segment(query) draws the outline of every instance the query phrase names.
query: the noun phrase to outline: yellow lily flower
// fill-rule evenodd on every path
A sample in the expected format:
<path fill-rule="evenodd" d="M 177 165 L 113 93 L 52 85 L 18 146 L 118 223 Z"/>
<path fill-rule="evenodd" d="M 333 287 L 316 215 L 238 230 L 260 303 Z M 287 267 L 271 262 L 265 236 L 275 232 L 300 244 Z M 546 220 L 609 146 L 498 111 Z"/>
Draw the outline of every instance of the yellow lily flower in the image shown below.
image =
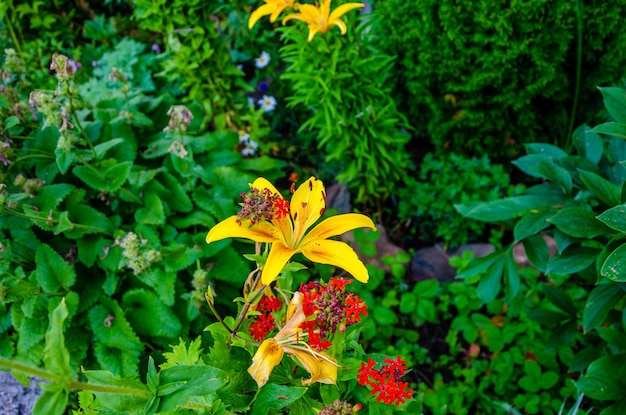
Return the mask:
<path fill-rule="evenodd" d="M 302 331 L 300 325 L 305 321 L 306 317 L 302 308 L 303 294 L 296 291 L 288 307 L 287 321 L 284 327 L 272 338 L 264 340 L 253 357 L 251 366 L 247 370 L 257 383 L 259 388 L 263 387 L 267 382 L 272 371 L 281 361 L 285 353 L 292 355 L 297 359 L 305 370 L 311 374 L 310 379 L 302 379 L 302 385 L 309 385 L 316 382 L 328 384 L 336 384 L 338 363 L 334 359 L 325 353 L 313 350 L 304 342 L 305 336 L 301 335 Z"/>
<path fill-rule="evenodd" d="M 263 178 L 257 178 L 250 186 L 252 190 L 256 189 L 257 201 L 253 204 L 244 207 L 249 214 L 253 208 L 266 209 L 260 213 L 252 212 L 251 218 L 234 215 L 215 225 L 206 235 L 206 242 L 210 243 L 229 237 L 245 238 L 258 242 L 272 243 L 271 248 L 261 275 L 261 282 L 267 285 L 274 281 L 293 255 L 300 252 L 311 261 L 340 267 L 365 284 L 369 278 L 367 269 L 350 246 L 344 242 L 327 239 L 357 228 L 367 227 L 376 230 L 374 223 L 365 215 L 352 213 L 333 216 L 322 221 L 309 231 L 311 227 L 321 216 L 325 208 L 326 198 L 325 191 L 322 181 L 312 177 L 305 181 L 293 194 L 289 205 L 286 201 L 269 181 Z M 267 203 L 272 203 L 271 212 L 267 210 Z M 261 196 L 265 198 L 263 203 L 258 201 Z"/>
<path fill-rule="evenodd" d="M 283 24 L 292 19 L 300 20 L 306 23 L 309 28 L 309 32 L 308 41 L 311 41 L 318 32 L 324 33 L 333 26 L 339 27 L 342 35 L 346 33 L 347 29 L 345 23 L 339 18 L 350 10 L 363 7 L 364 3 L 346 3 L 337 7 L 331 14 L 330 9 L 331 0 L 320 0 L 319 7 L 309 4 L 302 4 L 297 6 L 299 13 L 291 14 L 287 16 L 283 19 Z"/>
<path fill-rule="evenodd" d="M 294 0 L 264 0 L 265 4 L 261 6 L 252 13 L 249 19 L 248 25 L 250 30 L 262 16 L 270 15 L 270 22 L 274 22 L 283 10 L 288 8 L 292 8 L 294 4 Z"/>

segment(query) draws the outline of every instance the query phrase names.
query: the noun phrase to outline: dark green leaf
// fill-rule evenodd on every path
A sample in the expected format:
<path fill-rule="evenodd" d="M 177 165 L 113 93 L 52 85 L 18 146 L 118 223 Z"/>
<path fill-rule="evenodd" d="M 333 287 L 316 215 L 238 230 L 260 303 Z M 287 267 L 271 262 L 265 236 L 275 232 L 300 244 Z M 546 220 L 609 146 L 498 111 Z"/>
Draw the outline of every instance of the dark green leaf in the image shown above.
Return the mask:
<path fill-rule="evenodd" d="M 626 244 L 622 244 L 609 255 L 604 262 L 601 268 L 601 275 L 617 282 L 626 282 Z"/>
<path fill-rule="evenodd" d="M 140 223 L 157 225 L 161 225 L 165 223 L 165 214 L 163 205 L 161 200 L 157 194 L 152 192 L 147 192 L 144 196 L 145 207 L 138 209 L 135 213 L 135 219 Z"/>
<path fill-rule="evenodd" d="M 596 214 L 592 211 L 587 209 L 576 207 L 570 207 L 559 210 L 549 221 L 555 225 L 559 230 L 568 235 L 578 238 L 592 239 L 597 236 L 614 233 L 613 231 L 596 218 Z"/>
<path fill-rule="evenodd" d="M 614 122 L 608 122 L 596 126 L 590 131 L 601 134 L 604 134 L 617 137 L 624 139 L 626 139 L 626 124 L 622 123 Z"/>
<path fill-rule="evenodd" d="M 516 299 L 521 287 L 521 283 L 518 270 L 518 265 L 515 260 L 512 253 L 512 248 L 506 256 L 506 263 L 504 271 L 507 290 L 507 297 L 510 299 L 511 303 L 515 297 Z"/>
<path fill-rule="evenodd" d="M 575 318 L 577 313 L 577 308 L 572 300 L 570 296 L 560 289 L 552 285 L 546 284 L 542 284 L 542 288 L 548 300 L 549 301 L 558 308 L 563 311 L 570 316 Z"/>
<path fill-rule="evenodd" d="M 595 164 L 599 162 L 603 154 L 604 146 L 603 141 L 596 132 L 586 125 L 582 125 L 576 129 L 573 135 L 573 140 L 579 154 Z"/>
<path fill-rule="evenodd" d="M 610 115 L 618 122 L 624 124 L 626 123 L 626 90 L 618 87 L 599 87 L 604 99 L 605 106 Z"/>
<path fill-rule="evenodd" d="M 37 269 L 36 272 L 36 277 L 39 284 L 45 292 L 56 292 L 62 287 L 68 289 L 76 282 L 76 274 L 74 268 L 63 260 L 63 258 L 59 255 L 49 246 L 45 244 L 40 244 L 37 249 L 36 258 Z"/>
<path fill-rule="evenodd" d="M 595 248 L 581 247 L 571 247 L 561 253 L 552 257 L 548 262 L 546 270 L 546 274 L 572 274 L 584 270 L 594 262 L 601 250 Z"/>
<path fill-rule="evenodd" d="M 622 415 L 626 413 L 626 397 L 623 397 L 615 402 L 614 404 L 609 407 L 605 408 L 601 411 L 599 415 Z"/>
<path fill-rule="evenodd" d="M 560 148 L 554 145 L 546 143 L 528 143 L 524 145 L 526 149 L 529 154 L 543 154 L 548 156 L 552 158 L 559 158 L 567 156 L 566 152 Z"/>
<path fill-rule="evenodd" d="M 490 268 L 486 271 L 485 276 L 481 278 L 477 290 L 479 296 L 484 303 L 487 303 L 493 300 L 500 291 L 502 278 L 505 265 L 506 265 L 506 256 L 499 256 Z"/>
<path fill-rule="evenodd" d="M 623 398 L 625 394 L 626 384 L 622 375 L 626 369 L 626 354 L 613 355 L 602 357 L 592 362 L 587 371 L 580 379 L 579 381 L 575 382 L 580 392 L 593 399 L 604 400 L 613 400 Z"/>
<path fill-rule="evenodd" d="M 538 308 L 529 312 L 528 315 L 529 318 L 547 326 L 557 326 L 561 324 L 572 317 L 564 313 L 543 308 Z"/>
<path fill-rule="evenodd" d="M 586 332 L 602 324 L 617 301 L 624 297 L 624 291 L 622 284 L 609 283 L 596 286 L 589 295 L 583 311 L 583 329 Z"/>
<path fill-rule="evenodd" d="M 611 228 L 626 234 L 626 204 L 621 204 L 621 205 L 613 207 L 605 211 L 596 218 L 601 221 Z"/>
<path fill-rule="evenodd" d="M 553 210 L 531 210 L 517 222 L 514 228 L 514 236 L 516 243 L 531 235 L 535 235 L 551 225 L 550 224 L 549 220 L 556 212 Z"/>
<path fill-rule="evenodd" d="M 193 204 L 190 198 L 183 188 L 179 181 L 172 175 L 168 173 L 161 173 L 160 179 L 167 190 L 167 194 L 162 194 L 163 200 L 169 205 L 171 209 L 177 212 L 190 212 L 193 208 Z"/>
<path fill-rule="evenodd" d="M 150 337 L 163 337 L 176 338 L 180 333 L 182 327 L 180 322 L 171 309 L 163 304 L 154 292 L 143 289 L 134 289 L 126 292 L 123 297 L 122 306 L 126 312 L 127 318 L 138 334 Z"/>
<path fill-rule="evenodd" d="M 373 309 L 372 314 L 377 322 L 381 325 L 385 325 L 392 326 L 398 322 L 398 318 L 395 313 L 391 310 L 385 307 L 381 306 L 375 306 Z"/>
<path fill-rule="evenodd" d="M 604 340 L 610 345 L 616 346 L 620 351 L 626 351 L 626 334 L 623 329 L 619 329 L 613 326 L 609 327 L 601 327 L 602 326 L 595 328 L 600 337 Z"/>
<path fill-rule="evenodd" d="M 559 185 L 564 193 L 570 194 L 572 187 L 572 178 L 568 172 L 563 168 L 551 162 L 547 161 L 540 161 L 536 167 L 535 172 L 542 178 L 546 179 L 555 183 Z"/>
<path fill-rule="evenodd" d="M 620 199 L 621 189 L 615 184 L 594 173 L 586 171 L 579 171 L 581 180 L 585 185 L 596 197 L 608 206 L 614 206 L 620 204 Z"/>
<path fill-rule="evenodd" d="M 522 195 L 493 201 L 473 203 L 465 205 L 454 205 L 455 209 L 464 216 L 473 219 L 491 222 L 500 221 L 513 218 L 529 210 L 545 208 L 560 204 L 562 200 L 560 196 L 548 195 L 534 196 L 536 195 Z"/>
<path fill-rule="evenodd" d="M 523 245 L 525 253 L 530 263 L 540 271 L 545 272 L 549 259 L 550 251 L 545 239 L 539 235 L 532 235 L 523 240 Z"/>

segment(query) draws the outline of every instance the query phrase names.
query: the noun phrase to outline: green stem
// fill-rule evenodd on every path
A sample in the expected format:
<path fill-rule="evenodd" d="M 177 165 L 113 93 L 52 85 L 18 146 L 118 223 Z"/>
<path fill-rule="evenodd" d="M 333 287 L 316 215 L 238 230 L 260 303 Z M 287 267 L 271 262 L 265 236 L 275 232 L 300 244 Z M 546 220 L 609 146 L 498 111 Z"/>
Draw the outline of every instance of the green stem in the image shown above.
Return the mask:
<path fill-rule="evenodd" d="M 582 5 L 580 0 L 576 0 L 575 5 L 576 3 L 577 33 L 577 57 L 576 76 L 574 97 L 572 107 L 569 126 L 567 134 L 561 147 L 568 151 L 565 147 L 569 147 L 568 141 L 571 137 L 573 133 L 579 97 L 581 79 L 582 61 L 582 44 L 583 30 Z"/>
<path fill-rule="evenodd" d="M 67 384 L 68 388 L 76 390 L 84 390 L 94 392 L 116 393 L 117 394 L 130 395 L 148 399 L 150 398 L 151 394 L 148 390 L 129 387 L 121 387 L 106 385 L 93 384 L 77 381 L 72 381 Z"/>
<path fill-rule="evenodd" d="M 37 367 L 32 366 L 28 364 L 13 360 L 8 359 L 0 356 L 0 367 L 11 370 L 14 370 L 19 372 L 24 373 L 46 380 L 50 382 L 56 382 L 59 380 L 59 376 Z"/>
<path fill-rule="evenodd" d="M 43 218 L 26 214 L 7 207 L 0 207 L 0 211 L 4 211 L 12 215 L 34 221 L 55 223 L 59 223 L 61 221 L 58 219 L 53 219 Z M 97 232 L 111 237 L 112 235 L 103 229 L 88 225 L 81 224 L 77 223 L 72 223 L 72 226 L 77 228 L 89 230 L 93 230 Z"/>
<path fill-rule="evenodd" d="M 22 56 L 22 52 L 19 41 L 18 40 L 14 31 L 7 12 L 6 12 L 5 17 L 5 22 L 8 29 L 11 37 L 13 41 L 15 48 L 20 56 L 21 58 Z"/>
<path fill-rule="evenodd" d="M 73 118 L 74 119 L 74 123 L 79 130 L 84 139 L 87 143 L 93 153 L 94 157 L 97 157 L 97 154 L 93 145 L 90 138 L 82 126 L 77 116 L 75 114 Z M 71 97 L 70 100 L 72 99 Z"/>

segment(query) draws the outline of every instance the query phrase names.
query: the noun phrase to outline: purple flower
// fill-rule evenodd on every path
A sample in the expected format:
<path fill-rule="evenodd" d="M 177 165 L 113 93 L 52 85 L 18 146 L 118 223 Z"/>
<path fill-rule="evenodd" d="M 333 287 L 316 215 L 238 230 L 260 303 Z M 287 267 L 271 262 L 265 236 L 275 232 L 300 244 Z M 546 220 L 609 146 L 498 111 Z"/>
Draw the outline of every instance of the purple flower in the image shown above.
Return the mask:
<path fill-rule="evenodd" d="M 161 49 L 159 45 L 155 43 L 151 46 L 151 50 L 157 54 L 159 54 L 161 53 Z"/>

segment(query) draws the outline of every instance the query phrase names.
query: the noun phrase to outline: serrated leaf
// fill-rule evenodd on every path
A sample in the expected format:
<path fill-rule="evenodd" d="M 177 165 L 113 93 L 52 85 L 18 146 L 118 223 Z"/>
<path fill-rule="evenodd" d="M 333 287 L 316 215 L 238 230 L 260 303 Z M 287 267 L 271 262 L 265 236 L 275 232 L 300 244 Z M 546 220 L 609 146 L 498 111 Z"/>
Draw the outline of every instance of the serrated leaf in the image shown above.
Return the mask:
<path fill-rule="evenodd" d="M 189 266 L 202 256 L 202 250 L 191 248 L 181 244 L 175 244 L 164 247 L 162 251 L 162 256 L 166 271 L 179 271 Z"/>
<path fill-rule="evenodd" d="M 114 243 L 100 235 L 85 235 L 76 241 L 78 251 L 78 260 L 88 267 L 92 267 L 98 257 L 104 257 L 106 253 L 104 248 Z"/>
<path fill-rule="evenodd" d="M 164 352 L 163 355 L 167 362 L 162 363 L 159 368 L 163 369 L 177 365 L 194 365 L 201 362 L 202 348 L 201 341 L 203 340 L 199 337 L 190 342 L 188 348 L 186 343 L 183 339 L 179 339 L 179 344 L 172 346 L 172 352 Z"/>
<path fill-rule="evenodd" d="M 45 212 L 56 209 L 60 202 L 64 200 L 72 191 L 75 187 L 72 185 L 64 183 L 57 184 L 47 185 L 39 189 L 34 199 L 33 197 L 29 204 L 38 207 L 40 211 Z"/>
<path fill-rule="evenodd" d="M 111 233 L 111 223 L 105 214 L 88 205 L 79 203 L 68 208 L 69 218 L 75 225 L 82 225 L 80 226 L 74 226 L 71 230 L 65 231 L 64 236 L 73 239 L 78 239 L 88 234 L 100 233 L 103 234 Z"/>
<path fill-rule="evenodd" d="M 174 313 L 164 304 L 159 299 L 154 292 L 143 289 L 133 289 L 124 294 L 122 302 L 122 306 L 126 311 L 127 318 L 138 334 L 150 337 L 160 337 L 177 338 L 182 327 L 180 322 Z"/>
<path fill-rule="evenodd" d="M 52 293 L 57 291 L 62 287 L 66 289 L 71 287 L 76 282 L 76 274 L 74 268 L 63 260 L 50 246 L 42 243 L 38 247 L 36 253 L 36 263 L 37 267 L 36 274 L 37 281 L 44 291 Z"/>
<path fill-rule="evenodd" d="M 98 386 L 113 387 L 127 391 L 127 393 L 117 393 L 103 392 L 99 390 L 108 390 L 105 388 L 98 388 L 94 393 L 97 397 L 100 404 L 109 409 L 127 414 L 136 414 L 143 413 L 143 408 L 150 396 L 147 386 L 136 379 L 121 379 L 110 372 L 102 370 L 94 371 L 82 371 L 86 377 L 90 385 Z"/>
<path fill-rule="evenodd" d="M 562 232 L 573 237 L 580 238 L 591 239 L 598 236 L 613 233 L 613 231 L 596 218 L 596 213 L 590 210 L 578 207 L 568 207 L 560 210 L 548 221 L 552 223 Z"/>
<path fill-rule="evenodd" d="M 626 204 L 621 204 L 605 211 L 596 218 L 601 221 L 605 224 L 611 228 L 626 234 Z"/>
<path fill-rule="evenodd" d="M 125 161 L 127 162 L 115 163 L 101 171 L 103 167 L 89 166 L 77 166 L 71 171 L 79 178 L 90 187 L 96 190 L 112 192 L 118 189 L 124 184 L 133 165 L 132 161 Z M 105 164 L 111 163 L 111 159 L 107 159 L 102 164 L 107 165 Z"/>
<path fill-rule="evenodd" d="M 616 282 L 626 282 L 626 244 L 623 244 L 615 249 L 606 259 L 602 265 L 601 270 L 601 275 L 610 279 Z"/>
<path fill-rule="evenodd" d="M 157 294 L 162 302 L 168 306 L 173 306 L 175 301 L 175 285 L 177 277 L 175 272 L 167 272 L 161 268 L 151 267 L 141 274 L 136 276 L 138 279 L 153 289 Z"/>
<path fill-rule="evenodd" d="M 74 162 L 77 161 L 76 155 L 71 150 L 69 151 L 62 148 L 56 148 L 54 152 L 55 154 L 56 162 L 58 169 L 61 174 L 66 174 L 69 169 Z"/>
<path fill-rule="evenodd" d="M 158 409 L 162 412 L 172 411 L 185 402 L 193 401 L 194 397 L 206 396 L 214 393 L 225 384 L 226 374 L 221 370 L 215 367 L 198 365 L 188 366 L 183 366 L 179 365 L 166 368 L 160 372 L 161 385 L 175 384 L 180 386 L 170 393 L 163 395 Z"/>
<path fill-rule="evenodd" d="M 171 209 L 178 212 L 190 212 L 193 208 L 193 204 L 190 197 L 187 194 L 179 182 L 174 176 L 168 173 L 162 173 L 160 179 L 169 193 L 163 196 L 167 197 L 164 199 Z"/>
<path fill-rule="evenodd" d="M 145 207 L 138 209 L 134 215 L 137 222 L 142 223 L 156 225 L 161 225 L 165 223 L 165 214 L 163 205 L 161 200 L 157 194 L 153 192 L 147 192 L 144 196 L 143 200 L 145 205 Z"/>

